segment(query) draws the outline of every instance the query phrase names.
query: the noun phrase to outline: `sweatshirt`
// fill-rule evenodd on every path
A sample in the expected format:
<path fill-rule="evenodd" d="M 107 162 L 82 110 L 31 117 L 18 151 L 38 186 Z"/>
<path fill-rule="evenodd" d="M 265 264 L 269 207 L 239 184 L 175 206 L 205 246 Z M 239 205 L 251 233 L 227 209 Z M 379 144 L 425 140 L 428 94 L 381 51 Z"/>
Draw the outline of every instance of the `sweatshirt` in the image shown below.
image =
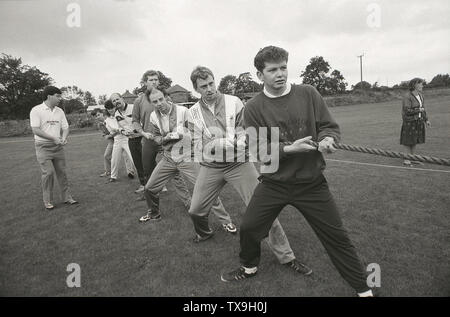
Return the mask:
<path fill-rule="evenodd" d="M 146 94 L 142 94 L 135 100 L 132 115 L 132 124 L 133 128 L 139 132 L 151 132 L 150 117 L 151 113 L 155 110 L 155 107 L 150 103 Z"/>
<path fill-rule="evenodd" d="M 261 177 L 270 181 L 292 184 L 313 182 L 316 178 L 320 176 L 325 168 L 325 162 L 321 152 L 315 151 L 300 153 L 284 153 L 284 146 L 288 145 L 301 138 L 312 136 L 312 140 L 318 142 L 328 136 L 334 138 L 335 142 L 340 141 L 340 131 L 338 125 L 330 114 L 322 97 L 314 87 L 309 85 L 292 85 L 291 90 L 288 94 L 271 99 L 262 92 L 247 102 L 244 113 L 244 123 L 246 128 L 251 127 L 257 128 L 266 127 L 268 131 L 267 136 L 267 142 L 277 142 L 279 146 L 279 169 L 272 173 L 262 173 Z M 279 140 L 271 140 L 270 127 L 279 127 Z"/>

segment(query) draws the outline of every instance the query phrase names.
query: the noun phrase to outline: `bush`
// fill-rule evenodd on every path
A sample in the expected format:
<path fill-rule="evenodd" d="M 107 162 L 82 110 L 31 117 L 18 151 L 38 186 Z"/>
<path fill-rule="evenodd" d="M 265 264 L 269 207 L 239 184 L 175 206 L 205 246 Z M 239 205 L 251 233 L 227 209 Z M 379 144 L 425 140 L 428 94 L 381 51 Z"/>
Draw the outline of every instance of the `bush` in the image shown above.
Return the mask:
<path fill-rule="evenodd" d="M 32 134 L 32 131 L 29 123 L 29 119 L 25 119 L 27 120 L 12 120 L 0 121 L 0 137 L 19 136 L 28 135 Z"/>
<path fill-rule="evenodd" d="M 89 114 L 85 113 L 73 113 L 66 115 L 69 125 L 70 128 L 81 128 L 94 127 L 95 125 L 95 118 Z"/>
<path fill-rule="evenodd" d="M 10 120 L 0 121 L 0 137 L 21 136 L 32 135 L 32 130 L 30 126 L 29 119 L 24 120 Z M 69 125 L 69 129 L 73 130 L 92 128 L 96 127 L 95 126 L 95 118 L 87 113 L 73 113 L 66 115 Z"/>

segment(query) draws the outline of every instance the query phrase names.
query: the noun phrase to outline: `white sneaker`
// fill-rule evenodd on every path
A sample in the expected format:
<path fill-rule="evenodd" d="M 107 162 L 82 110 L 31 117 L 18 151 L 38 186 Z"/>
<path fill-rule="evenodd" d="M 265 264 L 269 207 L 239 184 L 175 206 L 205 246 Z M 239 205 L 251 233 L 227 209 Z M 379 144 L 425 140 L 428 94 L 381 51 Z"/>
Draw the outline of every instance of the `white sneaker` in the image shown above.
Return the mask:
<path fill-rule="evenodd" d="M 145 188 L 142 184 L 136 191 L 135 189 L 135 193 L 138 194 L 143 193 L 145 189 Z"/>
<path fill-rule="evenodd" d="M 167 192 L 168 190 L 166 186 L 165 185 L 161 191 L 162 192 Z"/>
<path fill-rule="evenodd" d="M 222 226 L 225 231 L 229 233 L 235 234 L 237 231 L 237 230 L 236 226 L 232 223 L 231 222 L 227 224 L 223 224 Z"/>

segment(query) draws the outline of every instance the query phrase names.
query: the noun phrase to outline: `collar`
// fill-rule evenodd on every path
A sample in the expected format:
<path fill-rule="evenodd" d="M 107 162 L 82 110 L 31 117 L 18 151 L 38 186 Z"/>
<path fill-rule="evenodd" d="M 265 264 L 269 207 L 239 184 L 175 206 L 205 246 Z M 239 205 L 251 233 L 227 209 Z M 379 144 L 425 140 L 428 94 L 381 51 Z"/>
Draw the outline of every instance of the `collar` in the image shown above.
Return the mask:
<path fill-rule="evenodd" d="M 124 110 L 121 110 L 117 108 L 116 112 L 117 110 L 121 116 L 124 116 L 123 112 L 125 112 L 127 108 L 128 104 L 126 102 L 125 105 L 123 109 Z"/>
<path fill-rule="evenodd" d="M 168 103 L 170 107 L 169 111 L 165 114 L 162 113 L 158 110 L 155 111 L 161 116 L 169 116 L 172 112 L 174 108 L 174 104 L 170 102 L 168 102 Z"/>
<path fill-rule="evenodd" d="M 210 105 L 207 103 L 206 102 L 203 98 L 200 99 L 201 103 L 201 105 L 209 109 L 211 107 L 216 107 L 217 105 L 220 101 L 220 99 L 222 95 L 220 92 L 217 92 L 217 97 L 214 103 L 215 104 Z"/>
<path fill-rule="evenodd" d="M 418 94 L 416 97 L 412 92 L 411 90 L 410 95 L 411 96 L 415 99 L 417 99 L 418 96 L 421 100 L 422 102 L 423 100 L 423 96 L 421 92 L 418 92 Z"/>
<path fill-rule="evenodd" d="M 281 94 L 283 95 L 277 96 L 273 95 L 267 91 L 266 87 L 264 87 L 263 91 L 266 96 L 270 98 L 278 98 L 286 95 L 290 93 L 291 89 L 291 84 L 289 83 L 286 84 L 286 88 L 285 91 Z"/>
<path fill-rule="evenodd" d="M 45 102 L 45 101 L 42 103 L 45 108 L 45 110 L 47 110 L 52 111 L 56 109 L 56 105 L 53 109 L 48 106 Z"/>

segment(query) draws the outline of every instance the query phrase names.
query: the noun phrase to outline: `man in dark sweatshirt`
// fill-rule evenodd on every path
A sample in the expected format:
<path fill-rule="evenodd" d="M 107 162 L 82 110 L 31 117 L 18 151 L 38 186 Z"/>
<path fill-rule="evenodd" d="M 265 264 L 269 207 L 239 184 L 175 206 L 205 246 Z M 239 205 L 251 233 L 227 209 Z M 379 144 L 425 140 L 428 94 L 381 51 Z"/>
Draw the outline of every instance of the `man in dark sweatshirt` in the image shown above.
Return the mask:
<path fill-rule="evenodd" d="M 261 253 L 260 242 L 266 236 L 273 222 L 286 205 L 292 205 L 301 212 L 310 225 L 325 248 L 333 263 L 343 278 L 355 289 L 359 296 L 373 296 L 372 292 L 366 282 L 366 275 L 362 264 L 342 222 L 337 207 L 329 190 L 327 182 L 322 173 L 325 168 L 322 152 L 332 153 L 336 150 L 332 145 L 340 139 L 339 127 L 330 114 L 321 95 L 311 85 L 290 85 L 287 81 L 287 70 L 288 52 L 281 48 L 270 46 L 259 51 L 254 60 L 258 77 L 264 84 L 264 91 L 246 103 L 244 114 L 244 123 L 246 128 L 254 128 L 258 131 L 263 128 L 279 127 L 279 155 L 268 155 L 272 160 L 279 159 L 279 169 L 272 173 L 261 173 L 260 182 L 256 188 L 242 220 L 240 235 L 240 258 L 241 266 L 236 270 L 222 274 L 221 279 L 226 282 L 244 279 L 256 275 Z M 266 135 L 267 142 L 274 142 L 269 131 Z M 267 155 L 259 158 L 267 163 Z M 258 134 L 258 143 L 262 141 Z"/>

